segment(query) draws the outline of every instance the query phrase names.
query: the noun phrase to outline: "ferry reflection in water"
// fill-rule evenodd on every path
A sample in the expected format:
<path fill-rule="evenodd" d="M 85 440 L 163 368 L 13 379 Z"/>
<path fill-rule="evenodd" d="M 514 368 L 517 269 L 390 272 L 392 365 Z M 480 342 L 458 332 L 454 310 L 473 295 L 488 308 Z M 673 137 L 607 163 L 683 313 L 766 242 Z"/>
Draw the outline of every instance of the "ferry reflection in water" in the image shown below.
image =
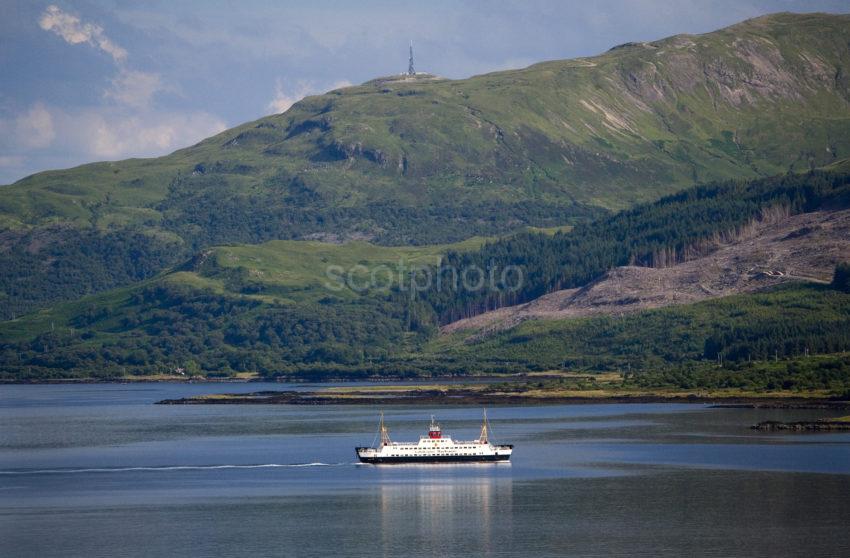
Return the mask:
<path fill-rule="evenodd" d="M 509 479 L 487 479 L 485 469 L 510 467 L 510 464 L 473 464 L 455 465 L 441 464 L 437 465 L 393 465 L 392 468 L 429 469 L 481 468 L 482 478 L 471 478 L 461 482 L 449 478 L 450 472 L 429 481 L 426 474 L 414 484 L 398 483 L 384 483 L 380 485 L 381 550 L 382 556 L 417 555 L 494 555 L 504 551 L 512 537 L 513 481 Z"/>

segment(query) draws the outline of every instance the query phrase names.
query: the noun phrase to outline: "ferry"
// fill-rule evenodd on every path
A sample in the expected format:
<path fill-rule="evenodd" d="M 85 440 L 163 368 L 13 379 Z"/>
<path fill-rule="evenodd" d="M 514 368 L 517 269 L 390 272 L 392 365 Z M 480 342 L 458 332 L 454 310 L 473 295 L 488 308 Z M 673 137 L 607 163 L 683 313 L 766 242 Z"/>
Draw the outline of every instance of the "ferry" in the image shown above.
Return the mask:
<path fill-rule="evenodd" d="M 380 443 L 378 447 L 356 447 L 356 453 L 360 462 L 375 464 L 402 463 L 476 462 L 505 462 L 510 460 L 514 445 L 494 445 L 489 440 L 489 427 L 485 411 L 480 436 L 474 441 L 455 441 L 449 436 L 444 436 L 433 414 L 427 436 L 421 436 L 418 442 L 391 442 L 382 412 L 380 419 Z"/>

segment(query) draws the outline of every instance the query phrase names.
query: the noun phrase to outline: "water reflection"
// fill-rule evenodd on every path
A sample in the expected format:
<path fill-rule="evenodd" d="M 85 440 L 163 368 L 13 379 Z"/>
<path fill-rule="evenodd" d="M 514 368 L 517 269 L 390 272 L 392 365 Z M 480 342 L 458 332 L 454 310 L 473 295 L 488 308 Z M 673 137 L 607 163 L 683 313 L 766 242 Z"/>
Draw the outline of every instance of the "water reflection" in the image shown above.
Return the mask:
<path fill-rule="evenodd" d="M 479 478 L 460 482 L 456 480 L 444 483 L 437 479 L 432 482 L 421 482 L 414 484 L 384 484 L 380 486 L 381 550 L 382 556 L 413 555 L 454 555 L 467 552 L 485 556 L 497 554 L 501 543 L 510 539 L 512 529 L 513 485 L 511 479 L 495 479 Z"/>

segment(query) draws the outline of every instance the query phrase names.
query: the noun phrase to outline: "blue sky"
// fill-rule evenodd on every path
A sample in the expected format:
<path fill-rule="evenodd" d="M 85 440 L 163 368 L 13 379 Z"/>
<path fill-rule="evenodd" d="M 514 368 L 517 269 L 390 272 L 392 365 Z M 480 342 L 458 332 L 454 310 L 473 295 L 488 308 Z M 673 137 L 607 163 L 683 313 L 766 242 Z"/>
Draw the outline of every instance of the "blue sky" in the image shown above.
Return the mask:
<path fill-rule="evenodd" d="M 9 183 L 34 172 L 92 161 L 161 155 L 195 142 L 225 128 L 275 112 L 306 95 L 406 70 L 408 41 L 414 41 L 417 69 L 452 78 L 527 65 L 542 60 L 594 55 L 622 42 L 658 39 L 672 34 L 707 32 L 750 17 L 778 11 L 850 12 L 850 0 L 726 0 L 708 1 L 600 0 L 591 2 L 499 0 L 465 2 L 437 0 L 418 2 L 365 0 L 292 2 L 274 1 L 169 1 L 87 0 L 68 2 L 0 0 L 0 184 Z"/>

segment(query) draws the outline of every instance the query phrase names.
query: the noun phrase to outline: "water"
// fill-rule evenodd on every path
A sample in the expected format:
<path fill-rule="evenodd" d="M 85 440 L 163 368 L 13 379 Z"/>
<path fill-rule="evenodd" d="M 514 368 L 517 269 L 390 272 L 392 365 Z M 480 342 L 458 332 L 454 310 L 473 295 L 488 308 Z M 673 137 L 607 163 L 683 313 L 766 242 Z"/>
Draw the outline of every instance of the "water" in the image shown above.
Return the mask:
<path fill-rule="evenodd" d="M 733 410 L 674 404 L 496 407 L 489 410 L 494 440 L 517 445 L 511 464 L 374 466 L 356 464 L 353 448 L 374 441 L 378 408 L 351 406 L 154 406 L 156 400 L 201 393 L 281 389 L 281 385 L 141 384 L 137 385 L 0 386 L 0 556 L 28 557 L 73 556 L 525 556 L 849 556 L 850 548 L 850 435 L 843 433 L 788 434 L 755 432 L 747 427 L 761 420 L 805 420 L 830 416 L 826 411 Z M 463 440 L 478 436 L 481 409 L 457 407 L 391 407 L 384 410 L 394 439 L 414 439 L 426 430 L 430 412 L 437 413 L 445 432 Z"/>

